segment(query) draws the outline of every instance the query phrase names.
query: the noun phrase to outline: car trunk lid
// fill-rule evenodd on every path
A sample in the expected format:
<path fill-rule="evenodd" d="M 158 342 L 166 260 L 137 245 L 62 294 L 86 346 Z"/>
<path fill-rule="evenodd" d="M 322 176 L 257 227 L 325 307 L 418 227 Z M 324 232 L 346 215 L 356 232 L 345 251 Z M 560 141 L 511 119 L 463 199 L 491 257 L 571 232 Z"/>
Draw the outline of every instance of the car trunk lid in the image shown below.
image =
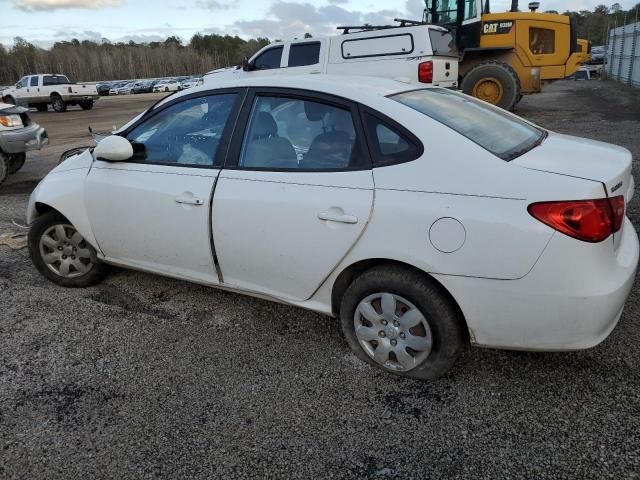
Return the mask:
<path fill-rule="evenodd" d="M 549 133 L 548 137 L 540 145 L 514 160 L 513 163 L 530 169 L 594 181 L 602 184 L 604 190 L 603 194 L 609 197 L 623 195 L 628 206 L 634 191 L 634 181 L 631 174 L 632 164 L 632 154 L 625 148 L 601 142 L 555 133 Z"/>

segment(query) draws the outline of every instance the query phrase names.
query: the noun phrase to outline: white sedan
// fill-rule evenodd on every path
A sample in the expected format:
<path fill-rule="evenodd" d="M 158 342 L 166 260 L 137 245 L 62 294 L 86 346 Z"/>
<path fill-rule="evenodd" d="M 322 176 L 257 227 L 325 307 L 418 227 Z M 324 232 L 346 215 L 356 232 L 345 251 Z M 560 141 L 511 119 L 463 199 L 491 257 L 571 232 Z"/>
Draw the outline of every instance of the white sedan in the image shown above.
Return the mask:
<path fill-rule="evenodd" d="M 53 170 L 34 190 L 27 211 L 30 254 L 37 269 L 52 282 L 69 287 L 84 287 L 102 280 L 110 264 L 145 271 L 295 305 L 338 317 L 348 343 L 358 357 L 386 371 L 426 380 L 446 373 L 466 344 L 515 349 L 568 350 L 589 348 L 603 341 L 617 324 L 634 280 L 639 254 L 638 236 L 624 212 L 634 190 L 630 152 L 617 146 L 553 133 L 470 97 L 441 88 L 418 88 L 394 81 L 362 77 L 284 76 L 253 78 L 194 88 L 166 98 L 91 149 L 69 158 Z"/>
<path fill-rule="evenodd" d="M 182 89 L 181 83 L 176 80 L 165 80 L 156 84 L 153 88 L 153 92 L 163 92 L 178 91 Z"/>

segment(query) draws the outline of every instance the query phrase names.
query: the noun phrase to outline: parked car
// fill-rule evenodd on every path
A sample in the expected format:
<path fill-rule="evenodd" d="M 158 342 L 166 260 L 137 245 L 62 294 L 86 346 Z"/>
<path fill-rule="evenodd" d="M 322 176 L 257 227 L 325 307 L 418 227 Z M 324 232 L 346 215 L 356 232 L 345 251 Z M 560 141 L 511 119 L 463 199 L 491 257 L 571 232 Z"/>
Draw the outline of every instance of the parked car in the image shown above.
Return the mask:
<path fill-rule="evenodd" d="M 358 357 L 388 372 L 419 378 L 434 378 L 446 372 L 467 343 L 492 347 L 538 350 L 569 350 L 589 348 L 603 341 L 615 327 L 634 281 L 639 253 L 638 236 L 624 212 L 634 192 L 631 152 L 621 147 L 553 133 L 469 96 L 445 88 L 418 88 L 403 82 L 365 77 L 319 75 L 248 78 L 201 87 L 167 97 L 95 147 L 66 159 L 37 186 L 28 203 L 29 246 L 34 265 L 48 279 L 66 287 L 84 287 L 101 281 L 111 265 L 137 269 L 275 300 L 339 317 L 347 341 Z"/>
<path fill-rule="evenodd" d="M 147 80 L 145 81 L 137 82 L 137 84 L 133 87 L 132 92 L 132 93 L 136 94 L 145 93 L 150 93 L 153 91 L 153 87 L 154 83 L 152 80 Z"/>
<path fill-rule="evenodd" d="M 603 46 L 595 46 L 591 48 L 591 59 L 588 64 L 596 65 L 604 63 L 606 55 L 606 48 Z"/>
<path fill-rule="evenodd" d="M 181 85 L 183 89 L 186 89 L 198 86 L 203 84 L 204 82 L 202 77 L 197 77 L 195 78 L 188 79 L 184 81 L 183 81 Z"/>
<path fill-rule="evenodd" d="M 205 75 L 204 80 L 217 82 L 241 76 L 258 76 L 273 75 L 292 74 L 319 74 L 364 75 L 400 79 L 419 86 L 428 85 L 456 88 L 458 80 L 458 55 L 454 34 L 443 27 L 422 24 L 406 26 L 403 20 L 399 26 L 371 27 L 342 27 L 344 35 L 272 43 L 259 51 L 250 59 L 243 62 L 242 68 L 225 68 L 212 71 Z"/>
<path fill-rule="evenodd" d="M 45 129 L 31 120 L 28 114 L 28 109 L 24 107 L 0 103 L 0 185 L 4 182 L 9 175 L 15 173 L 21 169 L 25 163 L 27 151 L 40 149 L 49 143 L 48 135 Z"/>
<path fill-rule="evenodd" d="M 101 83 L 103 84 L 98 84 L 96 88 L 97 88 L 98 95 L 103 96 L 108 96 L 109 94 L 110 89 L 112 88 L 112 84 L 110 83 Z"/>
<path fill-rule="evenodd" d="M 138 83 L 139 82 L 129 82 L 117 88 L 116 93 L 118 95 L 132 94 L 135 87 Z"/>
<path fill-rule="evenodd" d="M 167 80 L 163 80 L 157 83 L 153 88 L 153 92 L 162 92 L 177 91 L 182 89 L 180 82 L 174 79 Z"/>
<path fill-rule="evenodd" d="M 92 109 L 95 101 L 99 96 L 95 85 L 88 85 L 71 83 L 66 76 L 57 74 L 26 75 L 12 88 L 1 92 L 0 101 L 11 104 L 17 104 L 27 107 L 35 107 L 38 111 L 45 112 L 50 104 L 55 112 L 65 112 L 68 106 L 78 105 L 84 110 Z"/>

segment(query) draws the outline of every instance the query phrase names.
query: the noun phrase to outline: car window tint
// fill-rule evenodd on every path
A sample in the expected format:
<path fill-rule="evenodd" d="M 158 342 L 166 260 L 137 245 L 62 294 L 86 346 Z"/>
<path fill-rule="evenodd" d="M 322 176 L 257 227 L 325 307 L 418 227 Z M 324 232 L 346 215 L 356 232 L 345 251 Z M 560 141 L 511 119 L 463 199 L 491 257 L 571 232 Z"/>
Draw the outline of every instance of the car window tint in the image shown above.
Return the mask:
<path fill-rule="evenodd" d="M 30 79 L 30 85 L 31 87 L 35 87 L 38 86 L 38 77 L 36 76 L 32 76 Z"/>
<path fill-rule="evenodd" d="M 373 115 L 366 113 L 366 126 L 369 138 L 372 144 L 370 145 L 373 156 L 374 166 L 381 166 L 396 163 L 412 161 L 419 157 L 421 153 L 421 148 L 405 135 L 386 122 Z"/>
<path fill-rule="evenodd" d="M 389 97 L 411 108 L 428 116 L 452 129 L 500 158 L 509 161 L 525 153 L 540 143 L 544 137 L 544 132 L 528 123 L 499 109 L 469 96 L 445 89 L 435 88 L 430 88 L 403 92 Z"/>
<path fill-rule="evenodd" d="M 235 94 L 223 94 L 189 99 L 173 105 L 163 110 L 132 130 L 127 136 L 134 149 L 134 161 L 158 164 L 171 164 L 193 166 L 213 166 L 224 129 L 235 101 Z"/>
<path fill-rule="evenodd" d="M 319 64 L 320 46 L 320 42 L 310 42 L 312 43 L 293 44 L 290 48 L 288 66 L 293 67 Z"/>
<path fill-rule="evenodd" d="M 365 166 L 363 157 L 350 111 L 335 106 L 307 100 L 267 96 L 257 96 L 253 104 L 239 160 L 239 167 L 264 169 L 335 170 L 361 168 Z"/>
<path fill-rule="evenodd" d="M 278 47 L 272 48 L 267 50 L 258 56 L 255 60 L 254 65 L 256 70 L 276 69 L 280 67 L 283 50 L 283 45 Z"/>
<path fill-rule="evenodd" d="M 49 86 L 69 84 L 70 83 L 67 77 L 62 75 L 47 75 L 43 76 L 43 86 Z"/>

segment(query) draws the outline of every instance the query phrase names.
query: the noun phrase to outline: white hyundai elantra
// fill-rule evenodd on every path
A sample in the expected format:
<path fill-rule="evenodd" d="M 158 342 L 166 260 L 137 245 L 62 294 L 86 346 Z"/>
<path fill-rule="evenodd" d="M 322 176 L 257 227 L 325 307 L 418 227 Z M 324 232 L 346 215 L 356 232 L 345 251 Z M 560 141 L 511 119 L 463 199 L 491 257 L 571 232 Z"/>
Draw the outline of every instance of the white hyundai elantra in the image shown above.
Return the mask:
<path fill-rule="evenodd" d="M 29 246 L 34 264 L 45 277 L 62 286 L 84 287 L 102 280 L 109 264 L 146 271 L 291 304 L 339 317 L 347 342 L 359 358 L 389 372 L 420 378 L 435 378 L 448 370 L 466 344 L 515 349 L 566 350 L 589 348 L 603 341 L 617 324 L 634 280 L 639 251 L 638 237 L 624 211 L 634 192 L 630 154 L 625 148 L 553 133 L 470 97 L 440 88 L 419 88 L 391 80 L 327 76 L 257 77 L 195 88 L 165 98 L 94 148 L 69 158 L 53 170 L 34 190 L 28 206 Z"/>

